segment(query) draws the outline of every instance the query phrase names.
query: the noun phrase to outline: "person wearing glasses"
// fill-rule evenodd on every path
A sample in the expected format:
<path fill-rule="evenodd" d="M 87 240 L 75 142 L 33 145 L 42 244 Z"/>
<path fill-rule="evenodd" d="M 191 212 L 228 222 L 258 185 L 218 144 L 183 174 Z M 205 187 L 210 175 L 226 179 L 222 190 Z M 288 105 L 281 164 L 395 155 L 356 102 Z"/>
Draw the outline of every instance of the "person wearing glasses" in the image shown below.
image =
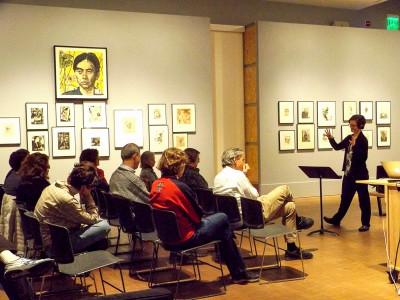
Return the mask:
<path fill-rule="evenodd" d="M 345 149 L 342 171 L 344 172 L 342 183 L 341 200 L 339 208 L 336 214 L 332 218 L 324 216 L 324 220 L 328 223 L 339 227 L 342 220 L 346 214 L 349 208 L 356 191 L 358 194 L 359 204 L 361 211 L 361 221 L 362 225 L 359 229 L 360 232 L 368 231 L 370 226 L 371 208 L 370 199 L 368 189 L 368 185 L 355 183 L 358 180 L 369 180 L 369 174 L 366 163 L 368 156 L 368 141 L 362 132 L 362 131 L 367 121 L 363 115 L 353 115 L 349 120 L 349 124 L 352 134 L 347 136 L 339 143 L 336 142 L 329 129 L 326 129 L 325 134 L 328 138 L 333 149 L 338 150 Z"/>

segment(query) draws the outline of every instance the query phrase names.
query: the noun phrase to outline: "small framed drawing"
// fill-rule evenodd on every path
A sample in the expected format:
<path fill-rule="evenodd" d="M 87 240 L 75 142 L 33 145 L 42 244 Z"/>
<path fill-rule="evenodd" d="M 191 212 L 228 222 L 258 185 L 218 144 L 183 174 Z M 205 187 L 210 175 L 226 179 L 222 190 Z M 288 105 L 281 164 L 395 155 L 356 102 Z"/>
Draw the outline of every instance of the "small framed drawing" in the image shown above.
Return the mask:
<path fill-rule="evenodd" d="M 167 124 L 166 115 L 166 104 L 148 104 L 148 125 L 165 125 Z"/>
<path fill-rule="evenodd" d="M 279 149 L 280 151 L 284 151 L 295 150 L 295 130 L 280 130 L 279 133 Z"/>
<path fill-rule="evenodd" d="M 196 111 L 195 104 L 172 104 L 172 124 L 174 133 L 178 132 L 182 132 L 195 133 L 196 131 Z"/>
<path fill-rule="evenodd" d="M 66 126 L 75 126 L 75 118 L 74 103 L 66 103 L 58 102 L 60 103 L 56 103 L 56 123 L 57 127 Z"/>
<path fill-rule="evenodd" d="M 107 127 L 106 112 L 106 103 L 103 101 L 84 101 L 83 104 L 83 124 L 85 128 L 102 128 Z"/>
<path fill-rule="evenodd" d="M 114 131 L 115 143 L 115 148 L 121 148 L 126 145 L 128 141 L 136 144 L 140 147 L 143 147 L 143 115 L 141 110 L 125 109 L 127 110 L 114 110 L 114 125 L 115 133 Z"/>
<path fill-rule="evenodd" d="M 391 102 L 389 101 L 377 101 L 376 104 L 376 124 L 379 125 L 387 124 L 391 124 Z"/>
<path fill-rule="evenodd" d="M 386 126 L 384 127 L 377 127 L 377 146 L 380 147 L 387 147 L 391 145 L 391 138 L 390 127 L 386 127 Z"/>
<path fill-rule="evenodd" d="M 56 100 L 74 99 L 95 100 L 104 100 L 108 99 L 107 59 L 107 48 L 82 47 L 64 46 L 54 46 L 55 76 Z"/>
<path fill-rule="evenodd" d="M 366 120 L 372 120 L 373 118 L 373 102 L 371 101 L 360 101 L 359 104 L 359 113 L 364 116 Z"/>
<path fill-rule="evenodd" d="M 52 153 L 53 157 L 76 157 L 75 132 L 75 127 L 52 127 Z"/>
<path fill-rule="evenodd" d="M 329 140 L 326 136 L 325 134 L 325 130 L 327 129 L 331 130 L 332 133 L 333 129 L 334 128 L 319 128 L 317 129 L 318 145 L 318 149 L 332 149 L 332 147 L 330 144 Z"/>
<path fill-rule="evenodd" d="M 336 126 L 336 102 L 332 101 L 318 101 L 317 104 L 317 112 L 318 126 L 326 126 L 331 127 Z"/>
<path fill-rule="evenodd" d="M 314 123 L 314 102 L 310 101 L 298 101 L 298 123 Z"/>
<path fill-rule="evenodd" d="M 47 155 L 49 155 L 49 135 L 47 130 L 45 131 L 28 131 L 27 134 L 27 149 L 31 154 L 37 152 L 43 153 Z"/>
<path fill-rule="evenodd" d="M 315 147 L 315 139 L 314 124 L 297 124 L 297 149 L 300 150 L 314 149 Z"/>
<path fill-rule="evenodd" d="M 89 148 L 93 148 L 98 150 L 99 152 L 99 157 L 109 157 L 110 155 L 109 133 L 109 129 L 107 128 L 100 128 L 94 129 L 82 128 L 82 150 Z"/>
<path fill-rule="evenodd" d="M 47 130 L 48 128 L 48 104 L 46 103 L 26 103 L 26 114 L 27 130 Z"/>
<path fill-rule="evenodd" d="M 3 117 L 5 118 L 0 118 L 0 145 L 17 145 L 21 144 L 20 122 L 20 118 L 18 117 Z"/>
<path fill-rule="evenodd" d="M 158 125 L 154 126 L 149 126 L 149 150 L 153 152 L 158 153 L 162 152 L 169 147 L 169 139 L 168 126 L 166 125 Z"/>
<path fill-rule="evenodd" d="M 187 147 L 188 149 L 188 134 L 186 133 L 174 133 L 173 136 L 173 147 L 180 148 L 178 149 L 185 150 Z"/>
<path fill-rule="evenodd" d="M 348 122 L 351 117 L 352 116 L 356 114 L 357 114 L 357 105 L 356 101 L 343 101 L 343 120 L 344 122 Z"/>
<path fill-rule="evenodd" d="M 345 139 L 347 136 L 352 134 L 351 129 L 349 125 L 342 125 L 341 128 L 341 140 Z"/>
<path fill-rule="evenodd" d="M 279 124 L 293 124 L 294 122 L 294 102 L 292 101 L 278 101 L 278 120 Z"/>
<path fill-rule="evenodd" d="M 373 130 L 364 130 L 362 131 L 365 137 L 367 138 L 368 142 L 368 148 L 372 148 L 373 146 Z"/>

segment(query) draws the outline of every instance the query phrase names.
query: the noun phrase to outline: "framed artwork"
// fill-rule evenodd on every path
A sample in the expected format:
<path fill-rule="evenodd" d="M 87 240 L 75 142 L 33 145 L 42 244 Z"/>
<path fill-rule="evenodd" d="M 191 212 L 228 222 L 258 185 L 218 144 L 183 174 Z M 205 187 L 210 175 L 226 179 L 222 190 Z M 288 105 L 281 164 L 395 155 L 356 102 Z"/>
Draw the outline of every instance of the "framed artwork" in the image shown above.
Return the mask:
<path fill-rule="evenodd" d="M 75 127 L 52 127 L 52 153 L 53 157 L 75 157 L 76 155 L 75 131 Z"/>
<path fill-rule="evenodd" d="M 347 136 L 352 134 L 351 129 L 349 125 L 342 125 L 341 128 L 341 140 L 342 140 L 347 137 Z"/>
<path fill-rule="evenodd" d="M 364 116 L 366 120 L 372 120 L 373 118 L 373 102 L 371 101 L 360 101 L 359 104 L 359 113 Z"/>
<path fill-rule="evenodd" d="M 185 150 L 187 147 L 188 149 L 188 134 L 184 133 L 174 133 L 173 136 L 173 147 L 180 148 L 178 149 Z"/>
<path fill-rule="evenodd" d="M 377 127 L 377 146 L 380 147 L 387 147 L 391 145 L 391 136 L 390 127 L 386 127 L 381 126 L 383 127 Z"/>
<path fill-rule="evenodd" d="M 293 124 L 294 122 L 294 102 L 292 101 L 278 101 L 278 120 L 279 124 Z"/>
<path fill-rule="evenodd" d="M 148 125 L 165 125 L 167 124 L 166 115 L 166 104 L 148 104 Z"/>
<path fill-rule="evenodd" d="M 314 102 L 310 101 L 298 101 L 298 123 L 314 123 Z"/>
<path fill-rule="evenodd" d="M 0 145 L 17 145 L 21 144 L 20 122 L 20 118 L 18 117 L 3 117 L 5 118 L 0 118 Z"/>
<path fill-rule="evenodd" d="M 55 46 L 54 48 L 55 80 L 55 94 L 57 100 L 73 99 L 96 100 L 104 100 L 108 99 L 107 57 L 107 48 L 63 46 Z"/>
<path fill-rule="evenodd" d="M 368 142 L 368 147 L 371 148 L 373 147 L 373 130 L 364 130 L 362 131 L 365 137 L 367 138 Z"/>
<path fill-rule="evenodd" d="M 315 140 L 314 136 L 315 136 L 314 128 L 314 124 L 297 124 L 297 146 L 298 150 L 302 150 L 313 149 L 315 148 Z"/>
<path fill-rule="evenodd" d="M 47 130 L 45 131 L 28 131 L 27 134 L 27 149 L 31 154 L 37 152 L 43 153 L 47 155 L 49 155 L 49 135 Z"/>
<path fill-rule="evenodd" d="M 376 104 L 376 124 L 379 125 L 387 124 L 391 124 L 391 102 L 389 101 L 377 101 Z"/>
<path fill-rule="evenodd" d="M 93 148 L 98 150 L 99 152 L 99 157 L 109 157 L 110 155 L 109 136 L 109 129 L 107 128 L 100 128 L 94 129 L 82 128 L 82 150 L 89 148 Z"/>
<path fill-rule="evenodd" d="M 26 114 L 27 130 L 47 130 L 48 128 L 48 104 L 46 103 L 26 103 Z"/>
<path fill-rule="evenodd" d="M 129 142 L 136 143 L 139 147 L 143 147 L 143 121 L 142 110 L 125 109 L 127 110 L 114 110 L 114 128 L 115 148 L 121 148 Z"/>
<path fill-rule="evenodd" d="M 85 128 L 102 128 L 107 127 L 106 108 L 106 103 L 103 101 L 84 101 L 83 104 L 83 124 Z"/>
<path fill-rule="evenodd" d="M 279 150 L 282 151 L 295 150 L 295 130 L 280 130 L 279 133 Z"/>
<path fill-rule="evenodd" d="M 356 101 L 343 101 L 343 120 L 344 122 L 348 122 L 351 117 L 352 116 L 356 114 L 357 114 L 357 105 Z"/>
<path fill-rule="evenodd" d="M 318 145 L 318 149 L 332 149 L 332 147 L 329 142 L 329 140 L 325 135 L 325 130 L 328 129 L 330 129 L 332 133 L 333 132 L 333 128 L 318 128 L 317 131 Z"/>
<path fill-rule="evenodd" d="M 169 139 L 168 126 L 166 125 L 158 125 L 154 126 L 149 126 L 149 150 L 153 152 L 158 153 L 162 152 L 169 147 Z"/>
<path fill-rule="evenodd" d="M 317 104 L 317 112 L 318 126 L 325 126 L 332 127 L 336 126 L 336 102 L 332 101 L 325 101 L 327 102 L 322 101 L 318 101 Z"/>
<path fill-rule="evenodd" d="M 75 126 L 75 118 L 74 103 L 62 103 L 58 102 L 60 103 L 56 103 L 56 123 L 57 127 L 68 126 Z"/>
<path fill-rule="evenodd" d="M 195 104 L 172 104 L 172 124 L 174 133 L 179 132 L 185 132 L 196 133 L 196 111 Z"/>

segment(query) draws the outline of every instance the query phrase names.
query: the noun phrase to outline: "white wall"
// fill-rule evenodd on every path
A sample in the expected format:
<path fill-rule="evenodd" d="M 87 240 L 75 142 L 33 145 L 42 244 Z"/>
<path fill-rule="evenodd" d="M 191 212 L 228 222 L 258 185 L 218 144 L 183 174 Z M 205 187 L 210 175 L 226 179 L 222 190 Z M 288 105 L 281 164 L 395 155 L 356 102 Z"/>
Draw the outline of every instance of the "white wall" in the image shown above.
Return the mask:
<path fill-rule="evenodd" d="M 400 63 L 398 52 L 400 45 L 400 32 L 311 25 L 260 22 L 258 30 L 259 54 L 260 138 L 260 151 L 261 191 L 265 193 L 280 184 L 287 183 L 293 190 L 296 197 L 318 195 L 319 188 L 315 179 L 311 180 L 297 167 L 300 165 L 329 166 L 342 176 L 343 151 L 322 151 L 317 149 L 317 143 L 314 150 L 279 153 L 278 138 L 278 130 L 295 130 L 297 122 L 297 101 L 314 101 L 314 110 L 318 101 L 336 101 L 336 127 L 333 134 L 339 142 L 341 136 L 341 125 L 347 124 L 343 122 L 342 101 L 357 101 L 357 106 L 360 101 L 374 101 L 374 116 L 372 122 L 368 122 L 365 129 L 373 129 L 374 145 L 369 151 L 368 167 L 370 172 L 370 177 L 375 177 L 376 167 L 382 160 L 400 160 L 398 152 L 400 143 L 399 134 L 396 130 L 400 124 L 400 120 L 396 117 L 399 110 L 400 86 L 398 82 L 398 70 Z M 391 101 L 391 148 L 377 148 L 375 101 Z M 295 101 L 295 117 L 293 125 L 278 125 L 278 101 Z M 324 194 L 340 194 L 340 181 L 335 181 L 325 181 L 323 185 Z M 317 124 L 316 116 L 313 123 Z"/>
<path fill-rule="evenodd" d="M 20 117 L 22 140 L 20 147 L 0 147 L 1 164 L 0 181 L 9 169 L 8 158 L 11 152 L 21 147 L 26 148 L 25 102 L 47 102 L 49 113 L 49 127 L 55 126 L 55 109 L 53 45 L 106 47 L 108 54 L 108 80 L 109 98 L 107 102 L 107 126 L 110 130 L 110 158 L 100 162 L 100 167 L 105 170 L 106 177 L 110 177 L 112 173 L 120 163 L 120 150 L 114 150 L 113 109 L 143 109 L 144 146 L 143 150 L 149 150 L 147 106 L 150 103 L 167 103 L 167 119 L 170 135 L 170 147 L 172 145 L 171 103 L 196 103 L 197 130 L 196 134 L 189 134 L 188 145 L 198 149 L 202 154 L 201 170 L 207 181 L 212 182 L 214 175 L 212 129 L 212 103 L 210 41 L 210 26 L 208 18 L 93 10 L 20 5 L 0 3 L 0 55 L 1 59 L 0 78 L 0 117 Z M 76 123 L 77 155 L 76 159 L 51 159 L 50 180 L 65 179 L 74 164 L 78 160 L 81 149 L 82 103 L 75 104 Z"/>

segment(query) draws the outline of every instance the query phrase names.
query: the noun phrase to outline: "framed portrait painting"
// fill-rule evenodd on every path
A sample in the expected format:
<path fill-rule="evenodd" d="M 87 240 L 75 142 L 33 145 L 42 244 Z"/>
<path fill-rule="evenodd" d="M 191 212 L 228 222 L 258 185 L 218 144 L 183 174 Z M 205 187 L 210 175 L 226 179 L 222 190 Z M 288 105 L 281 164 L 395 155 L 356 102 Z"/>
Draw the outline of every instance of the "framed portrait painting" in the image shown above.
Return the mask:
<path fill-rule="evenodd" d="M 389 101 L 377 101 L 376 104 L 376 124 L 378 125 L 391 124 L 391 102 Z"/>
<path fill-rule="evenodd" d="M 192 133 L 196 133 L 196 109 L 195 104 L 172 104 L 172 120 L 173 132 L 176 133 L 183 132 Z"/>
<path fill-rule="evenodd" d="M 158 153 L 162 152 L 169 147 L 169 139 L 168 126 L 166 125 L 158 125 L 154 126 L 149 126 L 149 150 L 153 152 Z"/>
<path fill-rule="evenodd" d="M 341 128 L 341 140 L 342 140 L 347 137 L 347 136 L 352 134 L 351 129 L 349 125 L 342 125 Z"/>
<path fill-rule="evenodd" d="M 278 104 L 278 123 L 281 124 L 293 124 L 294 122 L 294 102 L 292 101 L 279 101 Z"/>
<path fill-rule="evenodd" d="M 378 127 L 377 128 L 377 146 L 380 147 L 389 147 L 391 144 L 391 136 L 390 127 L 382 126 Z"/>
<path fill-rule="evenodd" d="M 7 117 L 3 118 L 0 118 L 0 145 L 17 145 L 21 144 L 20 122 L 20 118 L 18 117 Z"/>
<path fill-rule="evenodd" d="M 76 157 L 75 131 L 75 127 L 52 127 L 52 153 L 53 157 Z"/>
<path fill-rule="evenodd" d="M 165 125 L 167 124 L 166 113 L 166 104 L 148 104 L 148 125 Z"/>
<path fill-rule="evenodd" d="M 298 123 L 314 123 L 314 102 L 310 101 L 298 101 Z"/>
<path fill-rule="evenodd" d="M 343 120 L 344 122 L 348 122 L 351 117 L 352 116 L 356 114 L 357 114 L 357 105 L 356 101 L 343 101 Z"/>
<path fill-rule="evenodd" d="M 110 155 L 109 136 L 109 129 L 107 128 L 99 128 L 93 129 L 83 128 L 82 131 L 82 150 L 89 148 L 93 148 L 98 150 L 99 152 L 99 156 L 102 157 L 109 157 Z"/>
<path fill-rule="evenodd" d="M 68 126 L 75 126 L 75 118 L 74 103 L 62 103 L 58 102 L 57 104 L 56 102 L 56 123 L 57 127 Z"/>
<path fill-rule="evenodd" d="M 280 130 L 279 133 L 279 150 L 282 151 L 286 151 L 295 150 L 295 130 Z"/>
<path fill-rule="evenodd" d="M 373 118 L 373 102 L 371 101 L 360 101 L 359 104 L 359 113 L 364 116 L 366 120 L 372 120 Z"/>
<path fill-rule="evenodd" d="M 102 128 L 107 127 L 106 104 L 104 101 L 84 101 L 83 104 L 83 124 L 85 128 Z"/>
<path fill-rule="evenodd" d="M 140 147 L 143 147 L 143 123 L 142 110 L 131 110 L 128 109 L 124 110 L 114 110 L 114 125 L 115 133 L 114 131 L 115 144 L 115 148 L 121 148 L 129 142 L 132 142 L 136 144 Z"/>
<path fill-rule="evenodd" d="M 318 126 L 325 126 L 332 127 L 336 126 L 336 102 L 332 101 L 318 101 L 317 104 L 317 112 Z"/>
<path fill-rule="evenodd" d="M 331 130 L 332 133 L 333 129 L 334 128 L 318 128 L 317 130 L 318 148 L 319 149 L 332 149 L 332 146 L 331 146 L 328 138 L 327 138 L 325 134 L 325 130 L 327 129 Z"/>
<path fill-rule="evenodd" d="M 49 137 L 47 129 L 46 131 L 28 131 L 27 134 L 27 150 L 31 153 L 39 152 L 44 154 L 49 155 Z"/>
<path fill-rule="evenodd" d="M 188 149 L 188 134 L 186 133 L 174 133 L 173 136 L 173 147 L 180 148 L 178 149 L 185 150 L 187 147 Z"/>
<path fill-rule="evenodd" d="M 302 150 L 313 149 L 315 148 L 315 139 L 314 124 L 298 124 L 297 127 L 297 146 L 298 150 Z"/>
<path fill-rule="evenodd" d="M 26 103 L 26 125 L 27 130 L 47 130 L 48 128 L 48 104 L 46 103 Z"/>
<path fill-rule="evenodd" d="M 104 100 L 108 99 L 107 57 L 107 48 L 64 46 L 55 46 L 54 48 L 55 81 L 55 94 L 57 100 L 73 99 L 96 100 Z"/>

